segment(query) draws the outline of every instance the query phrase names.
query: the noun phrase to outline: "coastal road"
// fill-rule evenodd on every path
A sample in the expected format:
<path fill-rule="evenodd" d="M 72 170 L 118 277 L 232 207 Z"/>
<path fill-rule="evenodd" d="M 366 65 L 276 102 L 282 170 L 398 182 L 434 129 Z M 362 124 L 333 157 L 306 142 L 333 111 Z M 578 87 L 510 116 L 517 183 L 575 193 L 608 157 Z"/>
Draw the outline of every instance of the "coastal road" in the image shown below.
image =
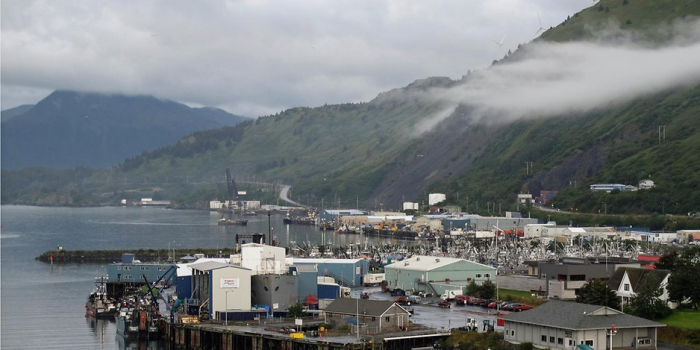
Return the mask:
<path fill-rule="evenodd" d="M 307 207 L 303 205 L 292 200 L 288 198 L 288 193 L 291 187 L 292 186 L 286 185 L 282 185 L 282 188 L 279 195 L 280 199 L 287 202 L 300 207 L 306 208 Z"/>

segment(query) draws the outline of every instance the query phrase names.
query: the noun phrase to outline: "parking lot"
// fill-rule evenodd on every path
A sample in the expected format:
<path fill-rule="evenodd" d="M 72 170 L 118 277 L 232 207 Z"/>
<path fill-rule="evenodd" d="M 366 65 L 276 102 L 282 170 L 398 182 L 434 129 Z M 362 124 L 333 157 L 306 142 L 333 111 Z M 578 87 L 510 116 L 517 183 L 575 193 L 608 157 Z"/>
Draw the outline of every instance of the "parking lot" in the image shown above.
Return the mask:
<path fill-rule="evenodd" d="M 450 308 L 441 308 L 436 305 L 440 301 L 440 297 L 429 297 L 421 299 L 420 304 L 414 304 L 404 307 L 413 309 L 414 313 L 411 318 L 412 322 L 433 328 L 442 329 L 457 328 L 465 325 L 467 318 L 475 318 L 479 327 L 479 331 L 483 331 L 483 321 L 488 320 L 491 322 L 496 322 L 496 315 L 488 315 L 489 311 L 493 312 L 493 309 L 486 308 L 468 305 L 464 306 L 456 306 L 453 301 Z M 370 300 L 392 300 L 396 299 L 387 292 L 383 293 L 379 287 L 359 288 L 351 290 L 351 298 L 359 298 L 363 292 L 368 292 Z M 497 331 L 502 331 L 502 327 L 496 327 Z"/>

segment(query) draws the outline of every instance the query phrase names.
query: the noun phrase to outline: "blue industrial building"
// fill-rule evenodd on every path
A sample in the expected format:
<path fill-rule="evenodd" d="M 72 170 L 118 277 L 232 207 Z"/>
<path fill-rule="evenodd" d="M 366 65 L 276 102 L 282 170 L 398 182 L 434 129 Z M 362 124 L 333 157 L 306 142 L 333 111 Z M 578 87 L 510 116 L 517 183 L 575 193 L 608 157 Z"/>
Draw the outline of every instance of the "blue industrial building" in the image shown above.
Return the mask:
<path fill-rule="evenodd" d="M 366 216 L 371 214 L 367 211 L 363 211 L 352 209 L 341 209 L 337 210 L 323 209 L 318 214 L 318 218 L 323 221 L 329 221 L 337 220 L 341 217 L 346 216 Z"/>
<path fill-rule="evenodd" d="M 149 283 L 155 282 L 162 277 L 167 278 L 163 281 L 167 284 L 172 284 L 176 282 L 176 275 L 174 270 L 175 264 L 169 263 L 162 264 L 154 263 L 142 263 L 135 259 L 134 253 L 124 253 L 122 256 L 122 261 L 118 263 L 112 263 L 107 266 L 108 279 L 108 283 L 128 283 L 141 284 L 146 283 L 145 277 Z"/>
<path fill-rule="evenodd" d="M 325 276 L 334 278 L 338 284 L 348 287 L 355 287 L 362 286 L 362 278 L 364 274 L 368 273 L 369 269 L 368 261 L 364 259 L 315 259 L 296 258 L 292 259 L 292 266 L 316 266 L 317 276 Z M 299 285 L 303 284 L 300 280 Z"/>
<path fill-rule="evenodd" d="M 307 297 L 312 296 L 317 298 L 318 288 L 318 272 L 316 266 L 311 264 L 307 265 L 302 264 L 302 265 L 290 267 L 290 273 L 297 275 L 298 285 L 298 297 L 300 302 L 305 302 Z"/>

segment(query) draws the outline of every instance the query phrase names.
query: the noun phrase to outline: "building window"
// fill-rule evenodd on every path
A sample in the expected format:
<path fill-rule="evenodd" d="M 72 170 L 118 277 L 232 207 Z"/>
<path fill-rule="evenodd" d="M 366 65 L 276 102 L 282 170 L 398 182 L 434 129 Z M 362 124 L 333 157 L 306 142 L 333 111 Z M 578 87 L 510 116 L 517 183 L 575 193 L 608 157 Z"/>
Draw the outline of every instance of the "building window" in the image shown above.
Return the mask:
<path fill-rule="evenodd" d="M 584 281 L 586 280 L 585 275 L 571 275 L 570 277 L 570 281 Z"/>
<path fill-rule="evenodd" d="M 629 291 L 629 289 L 630 285 L 628 284 L 624 284 L 624 291 Z"/>
<path fill-rule="evenodd" d="M 546 335 L 542 335 L 541 337 L 541 341 L 543 342 L 547 342 L 547 337 Z"/>
<path fill-rule="evenodd" d="M 555 341 L 555 337 L 551 336 L 549 338 L 550 343 L 554 343 Z"/>
<path fill-rule="evenodd" d="M 489 278 L 490 276 L 490 274 L 484 274 L 484 277 Z"/>
<path fill-rule="evenodd" d="M 482 276 L 482 274 L 476 274 L 476 278 L 481 278 Z"/>
<path fill-rule="evenodd" d="M 593 343 L 594 344 L 593 340 L 586 340 L 585 343 L 587 345 L 593 347 Z"/>
<path fill-rule="evenodd" d="M 392 321 L 391 320 L 389 316 L 384 318 L 386 319 L 385 320 L 388 322 Z"/>
<path fill-rule="evenodd" d="M 122 267 L 121 266 L 117 266 L 117 270 L 122 270 Z"/>
<path fill-rule="evenodd" d="M 511 336 L 514 337 L 515 331 L 511 329 Z"/>
<path fill-rule="evenodd" d="M 558 338 L 557 340 L 557 344 L 562 345 L 564 344 L 564 339 L 562 338 Z"/>
<path fill-rule="evenodd" d="M 573 346 L 573 342 L 570 338 L 568 341 L 568 346 Z"/>

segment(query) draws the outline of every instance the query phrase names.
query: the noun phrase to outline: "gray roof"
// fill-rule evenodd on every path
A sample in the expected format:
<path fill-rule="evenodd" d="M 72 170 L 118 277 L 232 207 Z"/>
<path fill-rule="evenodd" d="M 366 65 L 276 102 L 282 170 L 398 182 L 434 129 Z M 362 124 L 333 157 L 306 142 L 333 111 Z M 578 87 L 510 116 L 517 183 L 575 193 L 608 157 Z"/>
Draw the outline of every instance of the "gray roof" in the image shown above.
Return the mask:
<path fill-rule="evenodd" d="M 240 266 L 214 261 L 205 261 L 207 262 L 196 263 L 190 264 L 189 267 L 194 270 L 205 271 L 210 271 L 216 269 L 227 267 L 231 267 L 246 270 L 250 270 Z"/>
<path fill-rule="evenodd" d="M 616 328 L 662 327 L 666 325 L 635 316 L 625 314 L 617 310 L 603 306 L 553 300 L 530 310 L 506 315 L 502 317 L 506 321 L 553 327 L 562 329 L 579 330 L 604 329 L 609 328 L 614 324 Z"/>
<path fill-rule="evenodd" d="M 342 314 L 355 315 L 359 312 L 359 314 L 380 317 L 395 304 L 393 301 L 386 301 L 361 299 L 357 299 L 347 298 L 337 298 L 323 310 L 329 313 L 338 313 Z M 405 313 L 409 312 L 397 305 L 398 309 L 398 312 Z"/>

